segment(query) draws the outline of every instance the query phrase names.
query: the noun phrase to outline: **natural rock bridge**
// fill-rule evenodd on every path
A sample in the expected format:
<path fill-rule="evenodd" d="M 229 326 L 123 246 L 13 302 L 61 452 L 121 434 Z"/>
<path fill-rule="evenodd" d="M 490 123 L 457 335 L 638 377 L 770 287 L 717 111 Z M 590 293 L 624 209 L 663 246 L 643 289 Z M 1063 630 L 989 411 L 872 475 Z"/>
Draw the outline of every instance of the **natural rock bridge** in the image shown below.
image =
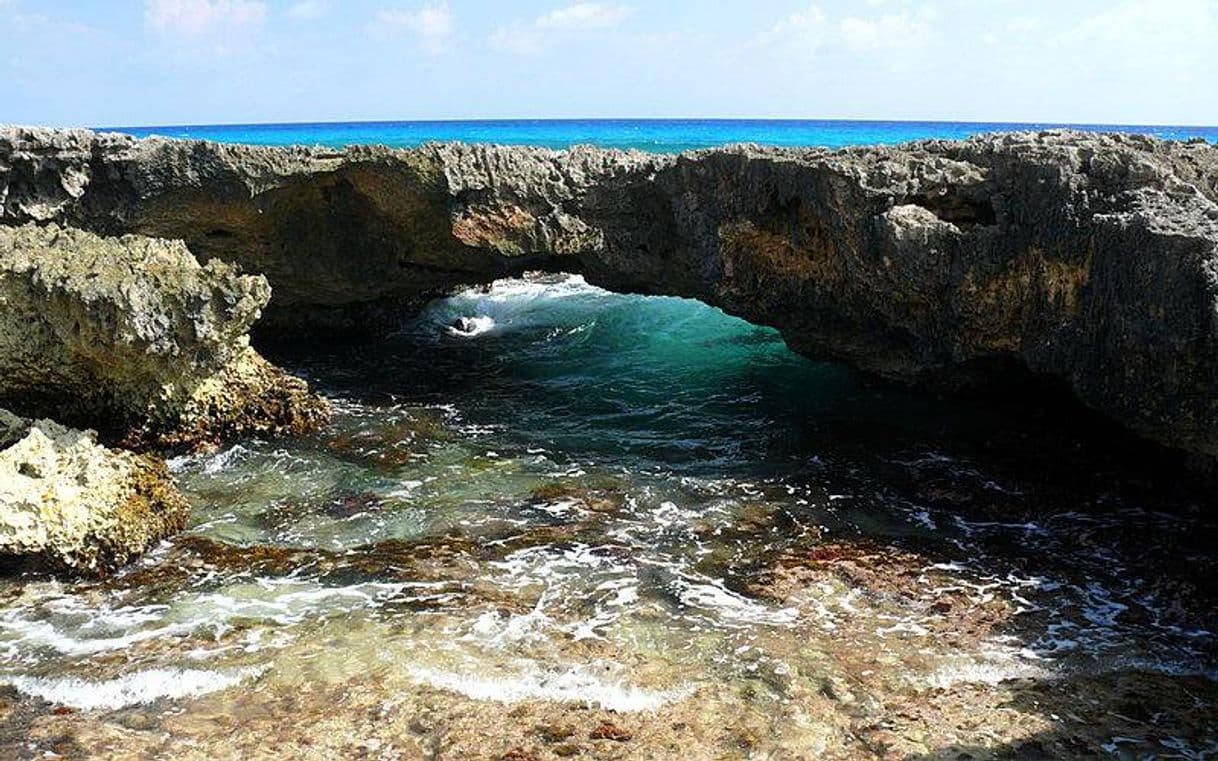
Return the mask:
<path fill-rule="evenodd" d="M 267 308 L 255 331 L 270 336 L 360 334 L 389 328 L 406 311 L 452 288 L 530 269 L 577 271 L 604 288 L 696 298 L 780 331 L 792 348 L 807 355 L 839 359 L 886 378 L 921 384 L 984 384 L 1014 368 L 1058 380 L 1082 401 L 1144 437 L 1208 462 L 1218 455 L 1218 150 L 1203 141 L 1175 144 L 1145 137 L 1054 131 L 837 151 L 740 146 L 673 156 L 582 148 L 558 151 L 518 147 L 431 145 L 412 150 L 269 148 L 125 137 L 83 130 L 0 129 L 0 224 L 10 227 L 0 256 L 54 250 L 55 261 L 106 263 L 95 251 L 170 246 L 119 235 L 181 240 L 201 263 L 216 258 L 266 276 L 275 295 L 268 305 L 264 286 L 211 265 L 130 344 L 162 355 L 180 390 L 153 404 L 145 382 L 134 411 L 113 367 L 131 348 L 104 358 L 114 318 L 87 307 L 75 313 L 76 330 L 48 329 L 67 298 L 97 304 L 89 286 L 72 287 L 73 272 L 30 292 L 26 269 L 7 261 L 0 280 L 6 290 L 3 402 L 30 415 L 58 410 L 39 404 L 55 386 L 105 398 L 88 409 L 106 427 L 104 408 L 127 405 L 122 420 L 139 428 L 141 411 L 155 407 L 167 430 L 187 424 L 172 408 L 234 361 L 255 362 L 238 344 L 261 304 Z M 278 402 L 223 410 L 220 432 L 244 430 L 240 417 L 288 415 L 288 430 L 314 419 L 267 369 L 241 393 L 278 386 Z M 143 287 L 152 294 L 176 276 L 150 273 L 198 266 L 177 254 L 132 267 Z M 144 440 L 174 441 L 174 430 L 151 431 L 145 423 Z M 55 357 L 35 373 L 30 350 Z M 115 308 L 139 311 L 149 301 L 129 298 Z M 51 236 L 29 225 L 80 229 Z M 72 252 L 76 244 L 95 253 L 83 258 Z M 215 299 L 232 301 L 218 315 Z"/>

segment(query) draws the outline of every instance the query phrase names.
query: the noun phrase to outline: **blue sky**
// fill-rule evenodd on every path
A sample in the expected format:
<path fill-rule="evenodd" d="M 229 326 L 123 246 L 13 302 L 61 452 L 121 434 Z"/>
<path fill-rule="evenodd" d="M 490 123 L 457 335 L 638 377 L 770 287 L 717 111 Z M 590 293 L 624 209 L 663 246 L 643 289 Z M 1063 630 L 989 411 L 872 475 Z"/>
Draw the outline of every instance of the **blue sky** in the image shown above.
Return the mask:
<path fill-rule="evenodd" d="M 109 0 L 0 0 L 0 122 L 98 126 L 346 120 L 526 117 L 771 117 L 1046 121 L 1218 125 L 1218 0 L 868 0 L 845 2 L 795 0 L 600 2 L 453 0 Z"/>

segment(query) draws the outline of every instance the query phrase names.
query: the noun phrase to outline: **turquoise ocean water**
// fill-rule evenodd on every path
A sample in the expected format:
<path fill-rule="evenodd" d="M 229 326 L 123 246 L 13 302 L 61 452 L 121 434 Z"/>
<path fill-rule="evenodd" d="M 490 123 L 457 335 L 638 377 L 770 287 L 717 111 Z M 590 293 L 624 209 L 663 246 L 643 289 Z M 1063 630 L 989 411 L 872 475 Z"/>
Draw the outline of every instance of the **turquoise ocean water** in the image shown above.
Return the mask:
<path fill-rule="evenodd" d="M 1218 127 L 1107 125 L 1077 125 L 1038 123 L 1003 123 L 815 120 L 613 120 L 497 120 L 475 121 L 407 121 L 131 127 L 103 127 L 141 137 L 153 135 L 264 145 L 320 145 L 332 147 L 360 144 L 382 144 L 394 147 L 410 147 L 430 141 L 452 141 L 531 145 L 559 148 L 582 144 L 663 152 L 677 152 L 743 142 L 782 146 L 814 146 L 835 148 L 850 145 L 899 143 L 928 138 L 957 139 L 988 132 L 1066 127 L 1106 132 L 1136 132 L 1168 139 L 1202 138 L 1218 143 Z"/>

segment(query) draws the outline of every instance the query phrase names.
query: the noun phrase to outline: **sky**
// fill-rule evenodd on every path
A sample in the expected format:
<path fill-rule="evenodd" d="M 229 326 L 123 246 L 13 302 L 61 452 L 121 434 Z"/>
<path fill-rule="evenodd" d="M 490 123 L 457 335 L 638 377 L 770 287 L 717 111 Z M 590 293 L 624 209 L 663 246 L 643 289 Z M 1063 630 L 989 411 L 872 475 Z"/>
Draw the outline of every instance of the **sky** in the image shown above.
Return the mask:
<path fill-rule="evenodd" d="M 507 118 L 639 118 L 684 117 L 822 118 L 1218 125 L 1218 0 L 764 0 L 577 2 L 548 0 L 0 0 L 0 123 L 94 126 L 132 126 L 317 121 Z"/>

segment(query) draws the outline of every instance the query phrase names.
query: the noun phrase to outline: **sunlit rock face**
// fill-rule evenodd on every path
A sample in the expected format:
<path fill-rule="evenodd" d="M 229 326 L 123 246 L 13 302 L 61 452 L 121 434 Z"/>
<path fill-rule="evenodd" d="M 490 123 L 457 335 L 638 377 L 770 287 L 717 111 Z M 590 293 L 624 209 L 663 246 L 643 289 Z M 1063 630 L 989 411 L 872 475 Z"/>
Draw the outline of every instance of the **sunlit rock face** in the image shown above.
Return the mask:
<path fill-rule="evenodd" d="M 300 381 L 271 366 L 249 346 L 247 332 L 271 294 L 264 278 L 240 274 L 232 265 L 215 260 L 201 266 L 181 242 L 130 236 L 112 239 L 52 224 L 0 229 L 0 391 L 0 399 L 27 414 L 80 422 L 135 445 L 197 445 L 241 434 L 300 432 L 316 425 L 324 417 L 325 407 Z"/>
<path fill-rule="evenodd" d="M 183 528 L 189 508 L 185 499 L 178 493 L 164 464 L 151 457 L 100 446 L 92 433 L 67 428 L 49 420 L 27 420 L 0 409 L 0 568 L 49 570 L 88 574 L 102 574 L 142 554 L 148 547 Z"/>
<path fill-rule="evenodd" d="M 582 148 L 563 150 L 437 144 L 413 150 L 356 147 L 344 150 L 259 148 L 11 127 L 0 134 L 0 190 L 5 224 L 58 222 L 103 233 L 181 238 L 199 259 L 217 257 L 266 275 L 276 294 L 263 325 L 268 334 L 382 331 L 437 292 L 530 268 L 580 270 L 591 282 L 613 289 L 695 297 L 781 331 L 790 345 L 804 354 L 842 359 L 883 377 L 916 383 L 985 385 L 1019 371 L 1053 378 L 1089 405 L 1152 440 L 1208 459 L 1218 455 L 1218 151 L 1209 144 L 1068 132 L 1020 133 L 837 151 L 732 147 L 674 156 Z"/>

